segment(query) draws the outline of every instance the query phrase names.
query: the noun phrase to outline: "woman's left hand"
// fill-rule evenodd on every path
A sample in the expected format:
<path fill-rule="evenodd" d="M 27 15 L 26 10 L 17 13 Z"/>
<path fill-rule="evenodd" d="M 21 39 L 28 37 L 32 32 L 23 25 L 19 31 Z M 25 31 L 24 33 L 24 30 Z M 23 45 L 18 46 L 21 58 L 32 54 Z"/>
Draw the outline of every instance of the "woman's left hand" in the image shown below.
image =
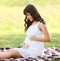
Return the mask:
<path fill-rule="evenodd" d="M 30 36 L 30 38 L 29 36 L 30 40 L 36 40 L 36 36 Z"/>

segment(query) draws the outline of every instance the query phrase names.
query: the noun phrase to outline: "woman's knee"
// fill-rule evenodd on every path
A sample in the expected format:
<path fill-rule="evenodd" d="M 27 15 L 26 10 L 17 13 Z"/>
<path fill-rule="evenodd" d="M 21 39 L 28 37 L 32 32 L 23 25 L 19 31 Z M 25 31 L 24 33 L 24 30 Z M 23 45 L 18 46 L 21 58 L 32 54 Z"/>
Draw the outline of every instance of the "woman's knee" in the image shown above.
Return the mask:
<path fill-rule="evenodd" d="M 22 56 L 18 51 L 11 49 L 9 51 L 13 58 L 14 57 L 22 57 Z"/>

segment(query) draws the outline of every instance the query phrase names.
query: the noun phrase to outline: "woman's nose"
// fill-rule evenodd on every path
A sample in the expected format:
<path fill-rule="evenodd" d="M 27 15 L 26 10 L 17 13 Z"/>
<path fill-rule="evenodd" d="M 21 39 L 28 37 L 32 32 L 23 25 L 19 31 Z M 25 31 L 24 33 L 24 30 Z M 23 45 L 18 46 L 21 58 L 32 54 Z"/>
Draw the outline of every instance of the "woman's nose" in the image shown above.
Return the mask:
<path fill-rule="evenodd" d="M 29 19 L 29 16 L 27 16 L 27 19 Z"/>

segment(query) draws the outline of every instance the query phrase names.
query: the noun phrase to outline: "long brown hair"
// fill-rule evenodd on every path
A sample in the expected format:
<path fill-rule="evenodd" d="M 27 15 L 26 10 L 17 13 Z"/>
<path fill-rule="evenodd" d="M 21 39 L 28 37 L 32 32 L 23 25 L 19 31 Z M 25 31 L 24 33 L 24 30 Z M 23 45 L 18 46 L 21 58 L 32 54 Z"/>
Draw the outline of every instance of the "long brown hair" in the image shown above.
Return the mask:
<path fill-rule="evenodd" d="M 44 25 L 45 23 L 45 22 L 38 12 L 36 8 L 35 9 L 34 5 L 30 4 L 26 6 L 23 12 L 25 16 L 27 14 L 25 13 L 30 13 L 33 19 L 33 21 L 29 21 L 29 18 L 28 20 L 26 16 L 24 20 L 25 22 L 24 27 L 25 25 L 25 31 L 27 31 L 27 30 L 34 20 L 35 21 L 39 21 L 43 23 Z"/>

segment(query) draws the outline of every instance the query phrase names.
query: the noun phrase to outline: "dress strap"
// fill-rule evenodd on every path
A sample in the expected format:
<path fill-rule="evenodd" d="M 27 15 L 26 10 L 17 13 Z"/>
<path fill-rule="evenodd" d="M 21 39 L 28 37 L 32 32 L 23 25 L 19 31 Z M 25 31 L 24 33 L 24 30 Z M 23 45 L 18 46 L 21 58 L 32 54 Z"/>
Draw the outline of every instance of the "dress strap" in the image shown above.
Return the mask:
<path fill-rule="evenodd" d="M 40 22 L 39 23 L 38 21 L 37 26 L 39 26 Z"/>

